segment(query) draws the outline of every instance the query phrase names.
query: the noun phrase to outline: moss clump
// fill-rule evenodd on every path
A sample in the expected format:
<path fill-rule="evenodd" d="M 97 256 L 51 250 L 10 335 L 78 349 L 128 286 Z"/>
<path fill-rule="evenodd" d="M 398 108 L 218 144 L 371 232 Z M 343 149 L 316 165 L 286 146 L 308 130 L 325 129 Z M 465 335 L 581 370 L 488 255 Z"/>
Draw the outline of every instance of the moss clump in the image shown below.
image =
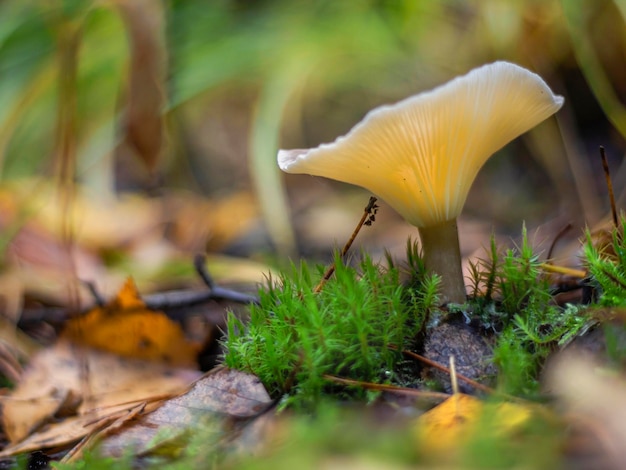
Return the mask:
<path fill-rule="evenodd" d="M 589 318 L 583 312 L 585 307 L 568 305 L 564 308 L 553 304 L 550 283 L 541 268 L 541 262 L 530 246 L 525 226 L 522 230 L 522 244 L 500 254 L 492 238 L 489 259 L 473 265 L 474 281 L 474 296 L 469 308 L 483 326 L 495 332 L 494 339 L 494 362 L 498 367 L 500 388 L 509 393 L 531 395 L 538 391 L 538 373 L 549 354 L 577 334 Z M 485 285 L 485 296 L 478 295 L 478 287 L 481 282 Z"/>
<path fill-rule="evenodd" d="M 611 232 L 607 243 L 594 243 L 591 233 L 587 231 L 584 252 L 587 266 L 592 280 L 592 286 L 598 290 L 598 303 L 607 306 L 626 306 L 626 219 L 622 216 L 618 227 Z"/>
<path fill-rule="evenodd" d="M 380 383 L 393 382 L 397 377 L 397 367 L 402 360 L 400 351 L 415 339 L 416 333 L 422 328 L 427 308 L 436 304 L 437 278 L 425 276 L 418 287 L 403 287 L 399 279 L 399 271 L 396 267 L 382 268 L 365 255 L 357 268 L 347 266 L 336 256 L 336 274 L 319 293 L 312 292 L 320 276 L 313 276 L 305 262 L 293 270 L 291 276 L 280 274 L 277 281 L 270 279 L 260 294 L 260 305 L 251 307 L 249 323 L 245 324 L 233 315 L 228 318 L 228 336 L 225 342 L 225 364 L 230 367 L 251 372 L 259 377 L 273 397 L 284 396 L 289 404 L 310 405 L 318 402 L 324 391 L 331 390 L 331 385 L 323 376 L 329 374 L 362 381 Z M 357 390 L 349 391 L 335 388 L 333 392 L 363 398 L 366 392 Z"/>
<path fill-rule="evenodd" d="M 366 382 L 408 384 L 421 380 L 414 376 L 408 382 L 406 365 L 398 351 L 405 349 L 419 350 L 429 313 L 438 308 L 438 277 L 427 275 L 417 245 L 409 241 L 407 247 L 408 275 L 404 283 L 400 282 L 399 270 L 389 259 L 389 267 L 384 269 L 365 255 L 358 267 L 345 266 L 337 256 L 335 277 L 317 295 L 313 290 L 323 271 L 313 275 L 305 262 L 289 274 L 281 273 L 260 292 L 261 304 L 251 309 L 249 322 L 245 323 L 233 315 L 229 316 L 225 360 L 227 366 L 256 374 L 274 397 L 285 397 L 288 404 L 315 404 L 327 391 L 337 396 L 364 398 L 367 392 L 360 390 L 348 390 L 331 384 L 324 376 L 328 374 Z M 443 311 L 480 325 L 493 349 L 493 360 L 498 369 L 498 388 L 509 393 L 531 396 L 538 392 L 538 375 L 547 357 L 577 334 L 588 322 L 587 306 L 559 306 L 554 303 L 549 280 L 543 272 L 539 256 L 533 252 L 524 227 L 520 245 L 500 252 L 492 239 L 488 258 L 473 265 L 473 292 L 466 305 L 453 305 Z M 615 233 L 610 256 L 588 243 L 585 248 L 590 272 L 605 304 L 626 306 L 626 221 Z"/>

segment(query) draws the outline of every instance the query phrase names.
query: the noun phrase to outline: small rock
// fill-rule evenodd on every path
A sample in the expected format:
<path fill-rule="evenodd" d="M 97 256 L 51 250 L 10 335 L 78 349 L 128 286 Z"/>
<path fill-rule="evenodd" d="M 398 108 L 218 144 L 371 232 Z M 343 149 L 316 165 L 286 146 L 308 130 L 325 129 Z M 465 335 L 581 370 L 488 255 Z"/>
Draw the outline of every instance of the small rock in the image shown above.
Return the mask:
<path fill-rule="evenodd" d="M 424 356 L 449 368 L 450 355 L 455 357 L 455 366 L 457 373 L 469 378 L 480 382 L 486 378 L 494 377 L 498 371 L 492 361 L 492 351 L 485 339 L 477 329 L 458 321 L 443 322 L 432 328 L 428 334 L 424 347 Z M 452 389 L 450 376 L 446 373 L 433 368 L 426 368 L 425 372 L 428 378 L 434 379 L 443 385 L 446 392 L 451 393 Z M 464 382 L 459 380 L 459 391 L 463 393 L 475 393 L 474 387 Z"/>

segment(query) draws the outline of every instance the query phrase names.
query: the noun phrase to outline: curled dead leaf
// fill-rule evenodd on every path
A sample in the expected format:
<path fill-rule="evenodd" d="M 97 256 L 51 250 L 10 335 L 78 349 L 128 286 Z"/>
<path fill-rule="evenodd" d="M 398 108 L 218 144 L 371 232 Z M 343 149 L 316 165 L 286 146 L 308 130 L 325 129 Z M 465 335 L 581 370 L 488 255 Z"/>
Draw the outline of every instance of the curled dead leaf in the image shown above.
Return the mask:
<path fill-rule="evenodd" d="M 94 308 L 84 315 L 69 320 L 61 336 L 76 343 L 128 357 L 158 361 L 183 367 L 193 367 L 196 363 L 196 359 L 200 346 L 187 340 L 180 325 L 168 318 L 164 313 L 148 309 L 138 293 L 133 281 L 129 278 L 114 299 L 107 306 Z"/>

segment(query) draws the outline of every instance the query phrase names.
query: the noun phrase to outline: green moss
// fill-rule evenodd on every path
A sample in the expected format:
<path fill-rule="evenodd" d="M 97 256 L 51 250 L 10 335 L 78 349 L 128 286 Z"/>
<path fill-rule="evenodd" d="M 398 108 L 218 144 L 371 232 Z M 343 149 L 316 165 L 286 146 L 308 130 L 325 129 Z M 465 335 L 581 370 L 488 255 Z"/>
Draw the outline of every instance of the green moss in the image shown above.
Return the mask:
<path fill-rule="evenodd" d="M 535 394 L 538 389 L 537 377 L 543 363 L 550 353 L 576 335 L 589 319 L 580 306 L 568 305 L 564 308 L 554 305 L 549 281 L 542 273 L 539 257 L 530 245 L 525 227 L 523 227 L 521 244 L 500 254 L 492 237 L 489 259 L 477 263 L 473 268 L 475 289 L 470 308 L 484 327 L 495 331 L 494 360 L 499 369 L 499 383 L 501 388 L 508 393 L 527 395 Z M 481 281 L 486 287 L 487 295 L 480 297 L 477 293 Z"/>
<path fill-rule="evenodd" d="M 587 267 L 591 276 L 591 285 L 599 291 L 598 303 L 608 306 L 626 306 L 626 219 L 622 216 L 619 226 L 612 231 L 610 235 L 611 244 L 599 247 L 593 241 L 591 233 L 587 230 L 586 237 L 586 242 L 584 246 L 584 253 Z"/>
<path fill-rule="evenodd" d="M 400 269 L 389 260 L 389 268 L 383 269 L 365 256 L 357 268 L 346 266 L 336 259 L 337 269 L 335 276 L 318 295 L 313 291 L 322 273 L 322 267 L 314 275 L 304 262 L 289 275 L 281 273 L 260 291 L 261 305 L 251 309 L 249 322 L 242 321 L 233 315 L 229 316 L 225 360 L 227 366 L 250 372 L 258 376 L 275 398 L 284 397 L 286 404 L 312 405 L 326 395 L 365 399 L 366 392 L 331 385 L 324 374 L 335 375 L 366 382 L 408 383 L 398 350 L 414 346 L 418 334 L 425 331 L 427 321 L 438 302 L 438 278 L 426 275 L 417 243 L 407 242 L 407 275 L 404 283 L 400 283 Z M 579 332 L 588 319 L 582 307 L 569 305 L 563 308 L 553 304 L 550 284 L 542 271 L 539 256 L 533 252 L 524 226 L 520 245 L 501 252 L 492 239 L 488 258 L 473 265 L 473 293 L 468 304 L 459 308 L 467 319 L 476 321 L 485 330 L 492 333 L 494 362 L 499 370 L 498 382 L 502 391 L 530 396 L 538 391 L 538 375 L 547 356 Z"/>
<path fill-rule="evenodd" d="M 375 383 L 392 382 L 397 378 L 397 366 L 402 361 L 401 350 L 411 343 L 422 328 L 428 309 L 435 305 L 438 279 L 426 276 L 419 287 L 402 287 L 399 278 L 399 271 L 396 267 L 382 268 L 365 255 L 357 268 L 346 266 L 336 257 L 336 273 L 318 294 L 313 290 L 321 275 L 321 270 L 314 276 L 305 262 L 293 269 L 291 275 L 280 274 L 277 280 L 270 279 L 260 294 L 260 306 L 252 307 L 247 325 L 232 314 L 228 320 L 228 337 L 225 343 L 226 352 L 224 361 L 227 366 L 250 372 L 258 376 L 274 398 L 284 396 L 289 404 L 310 405 L 319 401 L 325 392 L 365 399 L 365 392 L 334 387 L 324 378 L 324 374 L 339 375 L 346 378 Z"/>

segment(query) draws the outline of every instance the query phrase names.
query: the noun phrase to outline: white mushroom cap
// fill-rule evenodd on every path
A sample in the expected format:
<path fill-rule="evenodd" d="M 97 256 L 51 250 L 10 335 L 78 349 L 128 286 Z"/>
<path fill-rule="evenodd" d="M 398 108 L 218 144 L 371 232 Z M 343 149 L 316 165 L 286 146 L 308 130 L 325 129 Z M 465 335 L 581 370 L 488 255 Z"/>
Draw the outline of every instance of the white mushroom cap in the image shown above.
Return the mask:
<path fill-rule="evenodd" d="M 381 106 L 371 111 L 345 135 L 328 144 L 312 149 L 280 150 L 278 154 L 278 166 L 287 173 L 302 173 L 325 177 L 357 185 L 367 189 L 384 200 L 415 226 L 426 227 L 454 219 L 460 214 L 471 186 L 479 170 L 492 154 L 557 111 L 563 104 L 563 97 L 554 95 L 539 75 L 511 63 L 497 62 L 474 69 L 466 74 L 432 90 L 415 95 L 392 105 Z"/>

